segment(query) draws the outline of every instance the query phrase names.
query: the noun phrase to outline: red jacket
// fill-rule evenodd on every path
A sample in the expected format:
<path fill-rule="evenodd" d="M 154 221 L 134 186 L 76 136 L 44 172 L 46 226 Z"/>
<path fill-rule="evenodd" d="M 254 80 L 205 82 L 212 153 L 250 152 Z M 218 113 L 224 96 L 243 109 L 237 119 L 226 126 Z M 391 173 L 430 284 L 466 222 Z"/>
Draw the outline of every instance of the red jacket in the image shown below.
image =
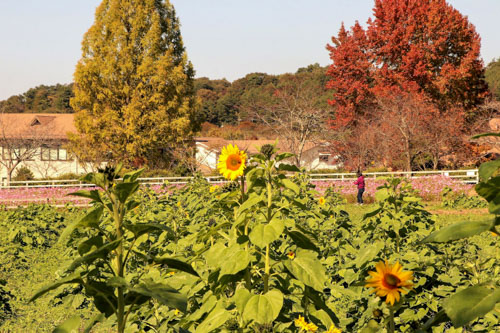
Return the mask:
<path fill-rule="evenodd" d="M 365 183 L 364 176 L 360 176 L 354 183 L 356 186 L 357 184 L 358 189 L 364 189 L 365 187 Z"/>

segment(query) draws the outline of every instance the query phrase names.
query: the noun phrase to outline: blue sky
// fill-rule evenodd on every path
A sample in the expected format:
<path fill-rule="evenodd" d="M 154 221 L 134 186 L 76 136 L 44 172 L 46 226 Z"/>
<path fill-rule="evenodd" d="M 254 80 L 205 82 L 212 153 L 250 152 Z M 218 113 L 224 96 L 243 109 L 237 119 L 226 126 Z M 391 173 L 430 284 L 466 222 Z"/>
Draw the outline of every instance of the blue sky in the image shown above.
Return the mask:
<path fill-rule="evenodd" d="M 265 72 L 275 74 L 294 71 L 298 68 L 317 62 L 325 66 L 330 62 L 325 46 L 333 35 L 337 33 L 342 21 L 349 27 L 356 20 L 364 23 L 371 15 L 374 0 L 176 0 L 172 0 L 182 24 L 182 33 L 189 57 L 193 63 L 199 77 L 237 79 L 251 72 Z M 72 81 L 74 67 L 80 56 L 80 45 L 83 34 L 92 25 L 95 9 L 101 0 L 0 0 L 0 100 L 41 84 L 68 83 Z M 469 18 L 482 37 L 482 55 L 486 64 L 500 55 L 500 36 L 498 32 L 498 14 L 500 10 L 500 0 L 448 0 L 451 4 Z"/>

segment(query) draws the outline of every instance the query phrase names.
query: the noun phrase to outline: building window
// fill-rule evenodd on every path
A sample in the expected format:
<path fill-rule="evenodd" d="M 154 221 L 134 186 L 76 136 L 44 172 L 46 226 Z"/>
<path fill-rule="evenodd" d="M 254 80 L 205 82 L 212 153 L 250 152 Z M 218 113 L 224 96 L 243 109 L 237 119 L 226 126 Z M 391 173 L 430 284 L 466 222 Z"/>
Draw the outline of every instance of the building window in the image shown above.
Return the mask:
<path fill-rule="evenodd" d="M 64 161 L 68 160 L 68 157 L 67 150 L 62 148 L 56 147 L 52 147 L 42 146 L 41 149 L 41 160 L 44 161 Z"/>
<path fill-rule="evenodd" d="M 5 160 L 16 160 L 20 157 L 24 160 L 31 160 L 28 155 L 26 151 L 21 149 L 22 148 L 13 148 L 9 149 L 9 148 L 2 147 L 2 159 Z"/>
<path fill-rule="evenodd" d="M 66 149 L 59 148 L 58 155 L 59 153 L 58 158 L 60 160 L 68 160 L 67 151 Z"/>
<path fill-rule="evenodd" d="M 319 160 L 320 162 L 324 162 L 326 163 L 328 162 L 331 155 L 331 154 L 320 153 L 319 156 Z"/>

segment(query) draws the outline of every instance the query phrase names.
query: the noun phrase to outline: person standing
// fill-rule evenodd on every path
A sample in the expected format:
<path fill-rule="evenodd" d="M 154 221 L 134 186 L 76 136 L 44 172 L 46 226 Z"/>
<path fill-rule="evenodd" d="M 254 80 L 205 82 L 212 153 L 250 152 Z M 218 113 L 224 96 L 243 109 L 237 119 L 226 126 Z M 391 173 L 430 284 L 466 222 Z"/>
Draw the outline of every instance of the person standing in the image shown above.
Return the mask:
<path fill-rule="evenodd" d="M 357 173 L 357 180 L 353 183 L 358 186 L 356 187 L 358 188 L 357 201 L 358 204 L 363 204 L 363 199 L 362 197 L 365 190 L 365 182 L 363 174 L 359 171 Z"/>

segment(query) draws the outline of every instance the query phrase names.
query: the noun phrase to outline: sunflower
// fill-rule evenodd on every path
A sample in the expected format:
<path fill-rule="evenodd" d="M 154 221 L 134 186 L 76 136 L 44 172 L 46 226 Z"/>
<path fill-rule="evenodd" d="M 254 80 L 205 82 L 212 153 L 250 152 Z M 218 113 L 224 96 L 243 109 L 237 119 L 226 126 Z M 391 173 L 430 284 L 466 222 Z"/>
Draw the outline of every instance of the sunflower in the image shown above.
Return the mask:
<path fill-rule="evenodd" d="M 304 318 L 304 317 L 299 315 L 299 318 L 294 321 L 295 325 L 305 332 L 316 332 L 318 327 L 312 323 L 307 323 Z"/>
<path fill-rule="evenodd" d="M 319 205 L 324 205 L 325 203 L 325 198 L 324 197 L 320 197 L 318 200 Z"/>
<path fill-rule="evenodd" d="M 220 173 L 227 179 L 234 180 L 238 177 L 243 175 L 243 172 L 245 167 L 245 163 L 247 159 L 247 155 L 244 151 L 240 151 L 236 145 L 229 144 L 228 146 L 222 148 L 222 150 L 217 167 Z"/>
<path fill-rule="evenodd" d="M 366 280 L 366 287 L 370 287 L 375 288 L 373 292 L 376 292 L 377 295 L 381 297 L 386 296 L 386 303 L 393 305 L 395 301 L 399 301 L 400 297 L 400 293 L 405 294 L 409 291 L 407 289 L 412 289 L 412 283 L 409 281 L 413 280 L 413 273 L 410 271 L 403 271 L 401 266 L 398 262 L 394 265 L 389 264 L 386 260 L 384 264 L 381 260 L 376 266 L 376 272 L 372 271 L 367 272 L 373 278 Z"/>
<path fill-rule="evenodd" d="M 293 251 L 289 251 L 287 255 L 289 259 L 293 260 L 295 257 L 295 253 Z"/>
<path fill-rule="evenodd" d="M 335 325 L 331 325 L 330 328 L 324 333 L 342 333 L 342 330 L 338 328 L 335 327 Z"/>

